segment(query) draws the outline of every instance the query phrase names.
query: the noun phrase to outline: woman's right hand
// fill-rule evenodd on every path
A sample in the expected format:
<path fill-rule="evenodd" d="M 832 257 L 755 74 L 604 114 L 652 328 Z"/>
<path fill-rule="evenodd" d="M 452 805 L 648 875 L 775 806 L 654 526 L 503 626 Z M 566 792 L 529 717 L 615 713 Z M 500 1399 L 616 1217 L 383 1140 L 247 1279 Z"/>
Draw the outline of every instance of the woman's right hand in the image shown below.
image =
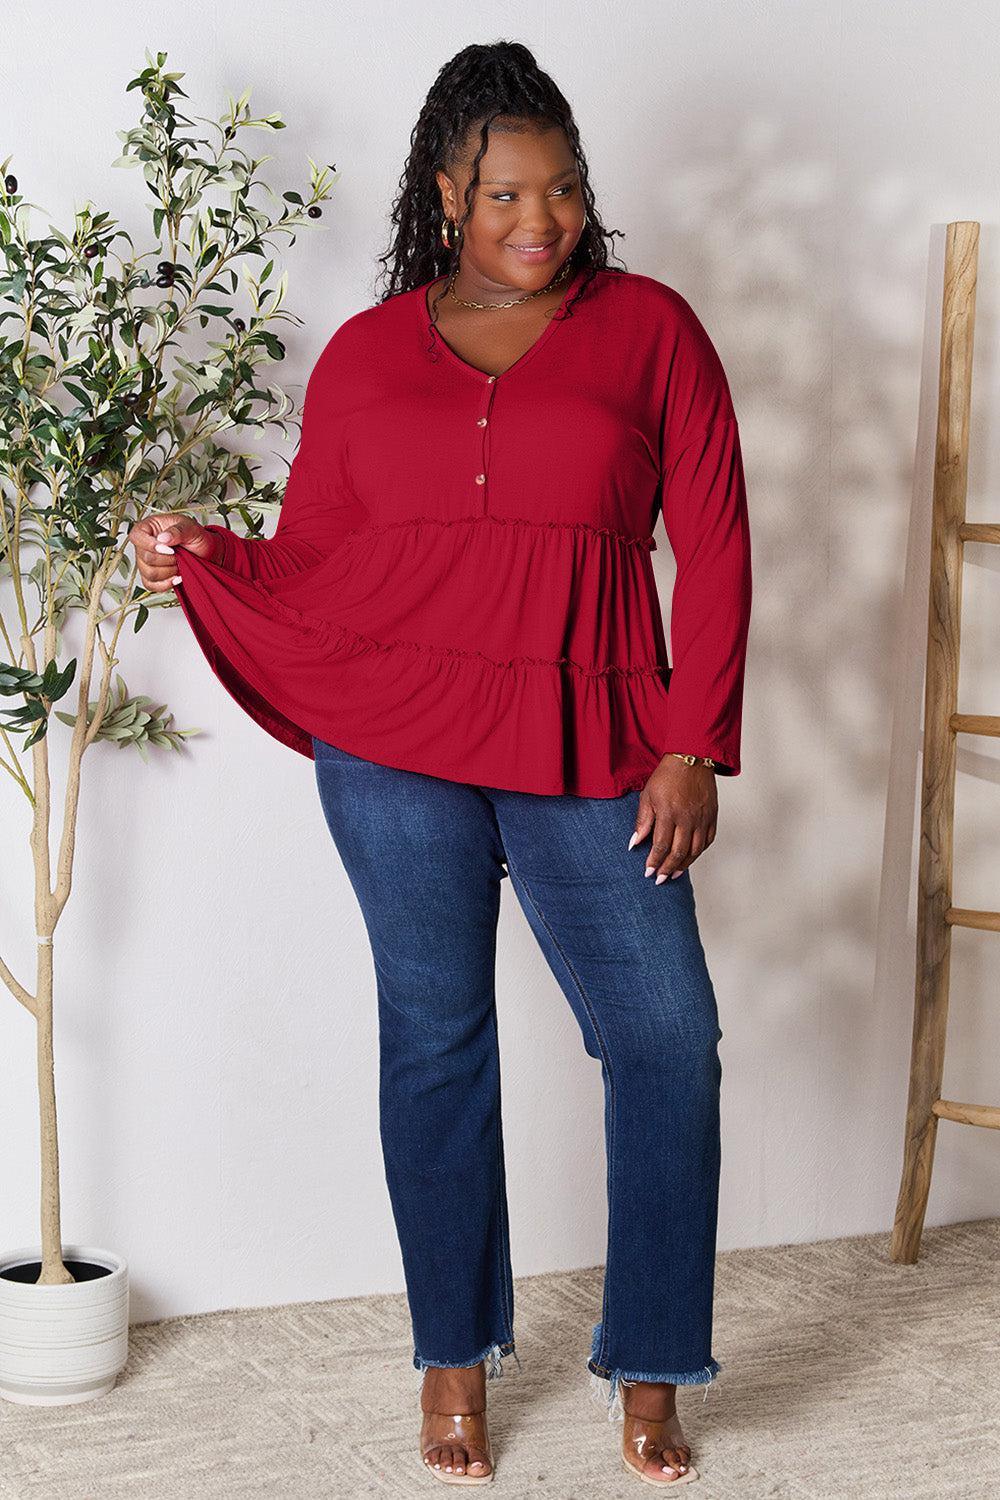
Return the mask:
<path fill-rule="evenodd" d="M 208 560 L 214 560 L 219 547 L 219 537 L 185 513 L 164 513 L 145 517 L 134 525 L 128 535 L 128 541 L 134 546 L 138 569 L 144 586 L 149 592 L 166 592 L 182 580 L 177 573 L 173 552 L 180 546 Z"/>

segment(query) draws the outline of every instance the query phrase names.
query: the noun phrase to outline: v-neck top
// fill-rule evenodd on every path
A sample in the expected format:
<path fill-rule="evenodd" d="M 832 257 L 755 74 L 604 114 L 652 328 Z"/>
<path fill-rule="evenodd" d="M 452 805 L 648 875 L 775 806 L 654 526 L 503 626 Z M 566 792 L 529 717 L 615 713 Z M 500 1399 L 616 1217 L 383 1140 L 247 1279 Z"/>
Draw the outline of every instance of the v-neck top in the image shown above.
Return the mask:
<path fill-rule="evenodd" d="M 461 358 L 433 324 L 426 300 L 431 280 L 348 317 L 324 346 L 307 382 L 301 431 L 273 538 L 244 539 L 219 522 L 207 526 L 219 539 L 214 561 L 177 548 L 178 600 L 212 671 L 233 698 L 270 736 L 312 759 L 320 742 L 389 766 L 501 789 L 610 798 L 641 787 L 668 751 L 713 757 L 721 774 L 739 775 L 742 698 L 751 598 L 750 534 L 738 425 L 722 363 L 703 325 L 678 291 L 644 274 L 578 267 L 539 337 L 506 371 L 492 376 Z M 676 564 L 668 654 L 652 559 L 660 514 Z"/>

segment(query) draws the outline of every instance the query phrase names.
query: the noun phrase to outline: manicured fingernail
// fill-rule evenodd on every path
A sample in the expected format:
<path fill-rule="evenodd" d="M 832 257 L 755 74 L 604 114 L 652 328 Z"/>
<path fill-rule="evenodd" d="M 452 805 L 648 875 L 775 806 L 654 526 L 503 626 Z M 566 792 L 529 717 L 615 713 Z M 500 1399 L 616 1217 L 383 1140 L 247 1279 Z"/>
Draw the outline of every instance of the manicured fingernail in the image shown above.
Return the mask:
<path fill-rule="evenodd" d="M 174 587 L 178 584 L 182 583 L 182 579 L 179 575 L 172 578 L 171 583 Z"/>
<path fill-rule="evenodd" d="M 644 872 L 644 877 L 647 878 L 655 874 L 657 868 L 653 866 L 646 866 Z"/>
<path fill-rule="evenodd" d="M 175 549 L 168 545 L 157 542 L 154 548 L 157 552 L 171 554 L 173 553 Z"/>
<path fill-rule="evenodd" d="M 668 878 L 664 873 L 660 873 L 656 878 L 655 884 L 658 885 L 664 882 Z"/>
<path fill-rule="evenodd" d="M 680 870 L 673 873 L 671 877 L 673 879 L 679 878 L 684 872 Z"/>
<path fill-rule="evenodd" d="M 628 849 L 631 850 L 639 840 L 639 836 L 637 832 L 633 832 L 628 844 Z"/>
<path fill-rule="evenodd" d="M 675 1474 L 676 1472 L 674 1469 L 666 1465 L 662 1466 L 662 1472 L 670 1474 Z"/>

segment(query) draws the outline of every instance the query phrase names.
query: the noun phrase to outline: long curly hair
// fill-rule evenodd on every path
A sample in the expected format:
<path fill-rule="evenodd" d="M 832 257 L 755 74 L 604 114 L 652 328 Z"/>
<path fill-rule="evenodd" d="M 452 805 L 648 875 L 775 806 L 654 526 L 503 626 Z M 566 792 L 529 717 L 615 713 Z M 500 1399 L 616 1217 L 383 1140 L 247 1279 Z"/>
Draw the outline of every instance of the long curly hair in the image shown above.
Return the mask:
<path fill-rule="evenodd" d="M 565 132 L 577 163 L 586 216 L 583 232 L 571 255 L 574 273 L 583 267 L 589 270 L 562 312 L 565 317 L 586 290 L 597 269 L 620 272 L 628 268 L 608 265 L 609 248 L 614 255 L 613 237 L 624 232 L 605 228 L 598 213 L 578 130 L 569 103 L 550 76 L 541 69 L 529 48 L 518 42 L 498 41 L 466 46 L 442 66 L 429 91 L 411 135 L 411 146 L 390 216 L 395 230 L 388 251 L 378 257 L 388 281 L 379 302 L 455 271 L 464 241 L 464 228 L 479 181 L 479 164 L 488 147 L 490 124 L 498 117 L 534 122 L 538 128 L 560 126 Z M 450 250 L 441 239 L 441 198 L 434 174 L 440 170 L 453 174 L 472 127 L 480 126 L 478 144 L 464 196 L 465 203 Z"/>

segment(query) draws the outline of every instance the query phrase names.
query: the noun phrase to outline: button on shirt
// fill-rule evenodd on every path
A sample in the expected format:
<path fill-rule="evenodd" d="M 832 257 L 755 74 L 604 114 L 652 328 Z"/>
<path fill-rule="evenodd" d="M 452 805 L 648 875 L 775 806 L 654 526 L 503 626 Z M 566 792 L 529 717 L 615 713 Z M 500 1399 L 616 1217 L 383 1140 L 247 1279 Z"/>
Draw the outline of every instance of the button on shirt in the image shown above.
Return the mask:
<path fill-rule="evenodd" d="M 314 755 L 313 736 L 373 761 L 465 782 L 537 793 L 611 797 L 641 786 L 669 750 L 713 757 L 721 774 L 739 774 L 742 695 L 751 597 L 750 535 L 737 421 L 722 364 L 705 328 L 677 290 L 642 274 L 577 268 L 539 337 L 505 372 L 490 376 L 455 353 L 432 321 L 429 281 L 349 317 L 323 348 L 307 384 L 302 429 L 273 538 L 248 540 L 213 522 L 219 554 L 210 561 L 179 547 L 177 598 L 218 680 L 264 730 L 305 757 Z M 671 663 L 652 563 L 653 528 L 661 513 L 676 565 L 670 617 Z"/>

